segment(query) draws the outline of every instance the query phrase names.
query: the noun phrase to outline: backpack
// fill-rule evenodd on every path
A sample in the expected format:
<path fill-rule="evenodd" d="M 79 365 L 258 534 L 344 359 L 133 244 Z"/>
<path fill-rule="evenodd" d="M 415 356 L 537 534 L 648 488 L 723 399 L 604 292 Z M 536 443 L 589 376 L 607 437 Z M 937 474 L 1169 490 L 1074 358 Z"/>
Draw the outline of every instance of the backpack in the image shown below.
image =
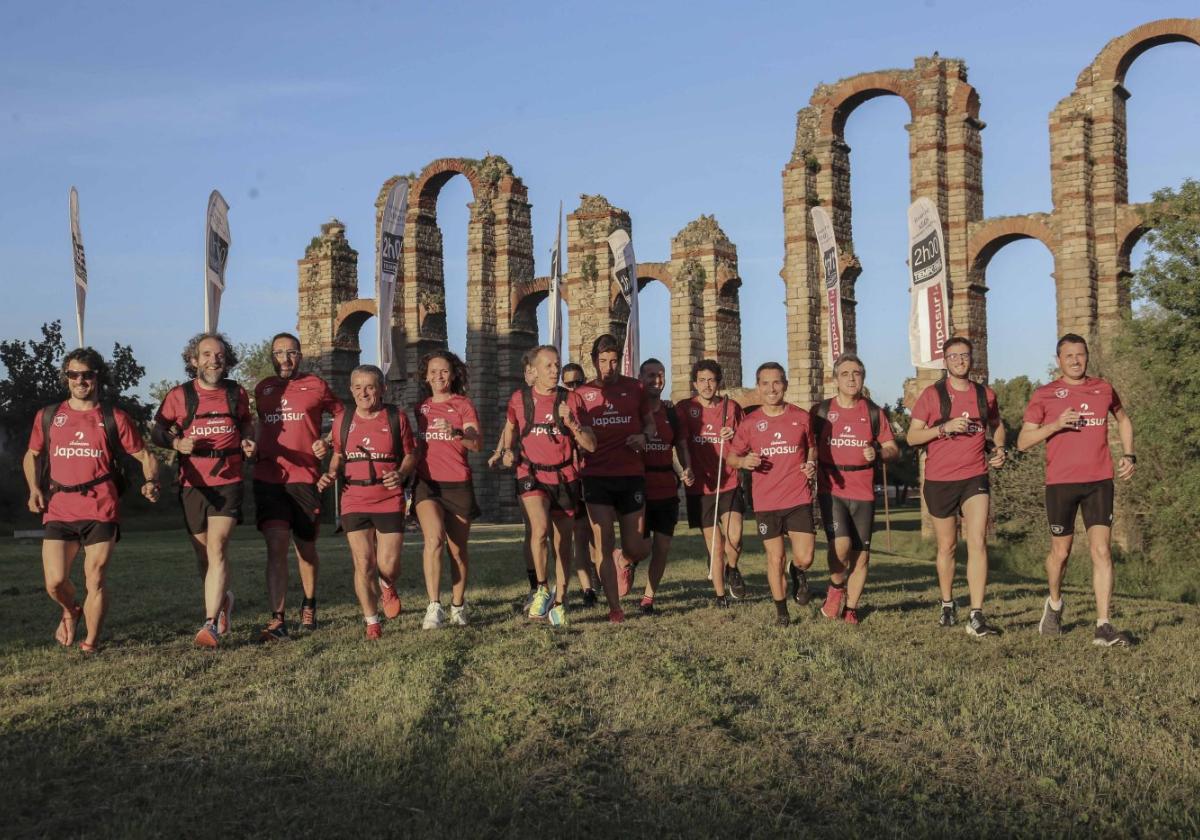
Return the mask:
<path fill-rule="evenodd" d="M 952 401 L 947 380 L 945 376 L 934 385 L 938 393 L 940 418 L 935 425 L 941 424 L 951 419 Z M 985 386 L 968 379 L 974 389 L 981 422 L 986 426 L 989 416 Z"/>
<path fill-rule="evenodd" d="M 534 396 L 532 386 L 524 385 L 521 390 L 524 418 L 524 429 L 518 429 L 519 439 L 521 443 L 519 457 L 534 470 L 556 472 L 573 463 L 573 458 L 554 465 L 544 465 L 533 462 L 525 454 L 526 448 L 523 444 L 526 438 L 533 433 L 535 429 L 542 429 L 552 436 L 567 436 L 568 433 L 559 413 L 561 404 L 564 404 L 570 392 L 562 386 L 556 386 L 551 423 L 535 423 Z"/>
<path fill-rule="evenodd" d="M 101 416 L 105 431 L 105 441 L 111 463 L 109 472 L 78 485 L 61 485 L 50 478 L 50 432 L 54 417 L 63 403 L 59 402 L 44 407 L 41 412 L 41 424 L 43 448 L 36 457 L 35 466 L 38 487 L 48 499 L 54 492 L 73 492 L 84 493 L 103 482 L 110 481 L 114 484 L 118 497 L 124 494 L 129 484 L 119 457 L 126 454 L 117 428 L 113 406 L 109 404 L 100 404 Z"/>
<path fill-rule="evenodd" d="M 864 398 L 867 403 L 869 423 L 873 442 L 877 442 L 882 422 L 887 412 L 868 398 Z M 838 465 L 830 461 L 821 460 L 820 464 L 825 467 L 842 472 L 873 469 L 878 460 L 870 464 L 856 465 Z M 833 398 L 828 398 L 819 403 L 814 413 L 821 423 L 828 423 L 828 414 L 833 402 Z"/>
<path fill-rule="evenodd" d="M 185 417 L 181 424 L 174 424 L 166 431 L 169 436 L 156 433 L 151 435 L 154 442 L 168 449 L 172 448 L 173 439 L 181 437 L 197 417 L 229 417 L 236 426 L 238 419 L 238 406 L 240 399 L 240 386 L 236 381 L 229 379 L 222 380 L 226 395 L 227 412 L 208 412 L 198 413 L 200 401 L 196 383 L 193 378 L 181 386 L 185 403 Z M 241 454 L 243 449 L 239 446 L 227 448 L 207 448 L 195 450 L 189 455 L 179 454 L 180 459 L 196 456 L 217 458 L 209 473 L 209 476 L 216 476 L 225 465 L 228 458 Z"/>
<path fill-rule="evenodd" d="M 399 418 L 399 409 L 394 404 L 386 403 L 382 406 L 386 414 L 393 445 L 393 454 L 366 459 L 369 475 L 367 480 L 355 480 L 343 479 L 343 483 L 353 486 L 370 486 L 382 483 L 382 479 L 376 477 L 374 462 L 381 461 L 399 463 L 402 445 Z M 338 432 L 341 453 L 346 456 L 349 433 L 355 414 L 355 404 L 346 402 Z M 344 475 L 345 461 L 343 462 L 341 470 Z"/>

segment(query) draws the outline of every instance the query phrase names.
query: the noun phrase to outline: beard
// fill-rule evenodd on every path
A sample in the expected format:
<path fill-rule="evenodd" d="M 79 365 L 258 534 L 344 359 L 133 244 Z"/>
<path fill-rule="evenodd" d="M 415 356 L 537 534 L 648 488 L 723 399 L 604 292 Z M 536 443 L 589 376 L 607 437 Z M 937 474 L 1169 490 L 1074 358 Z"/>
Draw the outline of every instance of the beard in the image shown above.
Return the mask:
<path fill-rule="evenodd" d="M 198 377 L 206 384 L 210 386 L 216 386 L 224 377 L 225 371 L 223 368 L 215 370 L 211 370 L 206 368 L 198 369 Z"/>

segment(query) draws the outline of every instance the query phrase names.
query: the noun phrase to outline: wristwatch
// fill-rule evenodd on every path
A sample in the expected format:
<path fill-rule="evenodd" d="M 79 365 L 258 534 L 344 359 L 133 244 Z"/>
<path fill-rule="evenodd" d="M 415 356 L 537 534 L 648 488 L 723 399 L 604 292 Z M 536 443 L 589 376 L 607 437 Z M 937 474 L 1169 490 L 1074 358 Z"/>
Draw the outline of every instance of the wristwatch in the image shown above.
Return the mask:
<path fill-rule="evenodd" d="M 1129 459 L 1133 464 L 1137 464 L 1137 456 L 1133 453 L 1125 453 L 1120 457 L 1124 459 Z"/>

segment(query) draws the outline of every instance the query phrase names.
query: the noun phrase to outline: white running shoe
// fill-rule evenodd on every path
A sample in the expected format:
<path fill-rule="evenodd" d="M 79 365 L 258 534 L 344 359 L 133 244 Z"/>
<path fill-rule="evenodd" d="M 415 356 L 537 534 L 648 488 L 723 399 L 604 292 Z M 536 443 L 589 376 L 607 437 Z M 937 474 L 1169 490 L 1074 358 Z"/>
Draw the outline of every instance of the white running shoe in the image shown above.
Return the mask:
<path fill-rule="evenodd" d="M 431 602 L 428 606 L 422 624 L 422 629 L 426 630 L 439 629 L 444 625 L 446 617 L 444 609 L 440 602 Z"/>
<path fill-rule="evenodd" d="M 466 605 L 464 601 L 464 604 L 460 606 L 451 605 L 450 609 L 449 618 L 450 624 L 457 626 L 468 626 L 468 622 Z"/>

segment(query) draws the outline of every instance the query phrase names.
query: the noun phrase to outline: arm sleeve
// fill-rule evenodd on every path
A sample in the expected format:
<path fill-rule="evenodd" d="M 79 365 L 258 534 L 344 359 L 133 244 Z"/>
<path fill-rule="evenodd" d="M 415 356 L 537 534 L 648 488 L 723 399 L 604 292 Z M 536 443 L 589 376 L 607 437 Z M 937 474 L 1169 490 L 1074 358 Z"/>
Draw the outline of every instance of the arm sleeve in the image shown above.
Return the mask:
<path fill-rule="evenodd" d="M 341 428 L 344 417 L 340 416 L 335 422 L 331 430 L 333 452 L 338 455 L 345 455 L 344 451 L 342 447 L 341 438 Z"/>
<path fill-rule="evenodd" d="M 880 427 L 878 437 L 878 443 L 884 443 L 894 441 L 894 434 L 892 430 L 890 417 L 886 407 L 881 406 L 879 409 L 880 413 Z"/>
<path fill-rule="evenodd" d="M 1114 387 L 1111 391 L 1111 402 L 1109 412 L 1114 413 L 1123 408 L 1122 403 L 1116 390 Z"/>
<path fill-rule="evenodd" d="M 730 448 L 732 453 L 738 456 L 743 456 L 751 450 L 749 429 L 752 427 L 748 424 L 743 424 L 738 426 L 733 437 L 730 442 Z"/>
<path fill-rule="evenodd" d="M 988 387 L 986 391 L 987 401 L 986 399 L 988 412 L 987 425 L 1000 421 L 1000 416 L 997 397 L 993 390 Z"/>
<path fill-rule="evenodd" d="M 400 413 L 398 418 L 402 442 L 402 452 L 406 455 L 415 452 L 415 442 L 411 425 L 408 420 L 406 413 Z"/>
<path fill-rule="evenodd" d="M 461 411 L 464 429 L 467 425 L 472 425 L 479 429 L 480 423 L 477 411 L 472 401 L 469 399 L 464 398 L 462 402 Z"/>

